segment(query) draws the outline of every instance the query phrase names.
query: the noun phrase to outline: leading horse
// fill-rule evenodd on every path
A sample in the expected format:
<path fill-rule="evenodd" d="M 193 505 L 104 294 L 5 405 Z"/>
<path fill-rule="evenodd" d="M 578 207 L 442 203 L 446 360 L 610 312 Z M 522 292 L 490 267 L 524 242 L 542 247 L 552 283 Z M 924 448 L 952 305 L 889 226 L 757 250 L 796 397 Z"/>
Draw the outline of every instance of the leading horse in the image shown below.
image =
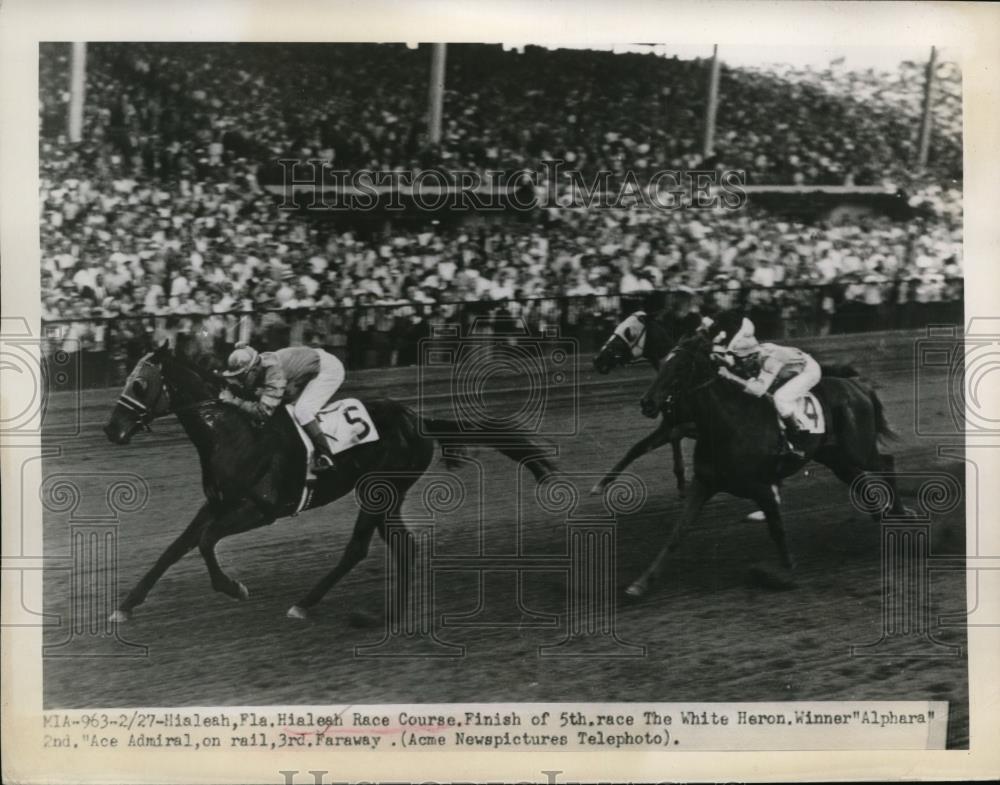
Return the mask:
<path fill-rule="evenodd" d="M 823 410 L 826 432 L 798 437 L 795 444 L 804 451 L 801 458 L 780 455 L 780 427 L 771 399 L 752 397 L 719 375 L 711 354 L 711 342 L 706 332 L 682 339 L 664 361 L 658 376 L 641 401 L 642 414 L 652 418 L 679 405 L 693 414 L 697 435 L 694 457 L 694 474 L 684 508 L 652 563 L 627 589 L 627 597 L 642 598 L 661 573 L 667 556 L 677 545 L 686 528 L 696 520 L 704 504 L 719 491 L 755 501 L 763 512 L 783 568 L 790 571 L 795 566 L 787 544 L 780 508 L 779 482 L 799 470 L 811 459 L 824 464 L 863 498 L 868 498 L 867 492 L 852 485 L 870 472 L 880 472 L 880 481 L 887 483 L 892 514 L 905 515 L 894 484 L 894 458 L 879 451 L 879 439 L 894 436 L 877 393 L 856 377 L 824 376 L 813 391 Z"/>
<path fill-rule="evenodd" d="M 292 420 L 282 407 L 264 427 L 255 427 L 243 412 L 218 400 L 219 379 L 211 372 L 172 355 L 165 344 L 141 358 L 128 378 L 104 430 L 111 443 L 122 445 L 154 419 L 174 413 L 199 454 L 205 501 L 189 524 L 120 603 L 110 620 L 124 623 L 166 570 L 197 546 L 208 569 L 213 589 L 239 601 L 250 598 L 245 585 L 225 574 L 216 557 L 216 545 L 222 538 L 268 525 L 297 511 L 302 495 L 306 463 L 305 448 Z M 481 435 L 463 432 L 458 424 L 448 420 L 423 417 L 399 402 L 383 399 L 363 402 L 380 436 L 377 441 L 360 444 L 338 454 L 336 465 L 316 478 L 310 507 L 323 506 L 351 492 L 366 476 L 391 483 L 391 504 L 382 513 L 361 507 L 350 539 L 339 562 L 287 612 L 291 618 L 306 618 L 309 610 L 366 555 L 375 529 L 384 538 L 387 518 L 397 519 L 407 492 L 433 460 L 435 440 L 441 445 L 447 464 L 452 467 L 446 447 L 459 452 L 482 443 L 525 465 L 539 482 L 556 469 L 546 457 L 546 449 L 515 433 Z M 400 575 L 408 575 L 405 548 L 399 546 L 393 554 Z M 405 593 L 405 580 L 395 589 Z"/>

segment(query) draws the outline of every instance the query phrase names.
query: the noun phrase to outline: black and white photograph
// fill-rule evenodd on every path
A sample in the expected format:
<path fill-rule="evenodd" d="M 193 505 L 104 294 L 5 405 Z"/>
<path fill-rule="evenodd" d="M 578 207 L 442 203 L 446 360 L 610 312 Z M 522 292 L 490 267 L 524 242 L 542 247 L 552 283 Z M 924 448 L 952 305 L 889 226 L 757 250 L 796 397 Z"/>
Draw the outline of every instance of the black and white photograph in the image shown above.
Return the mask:
<path fill-rule="evenodd" d="M 38 208 L 21 246 L 37 245 L 30 309 L 4 293 L 3 338 L 5 485 L 4 561 L 5 627 L 36 633 L 44 753 L 68 765 L 77 751 L 98 747 L 112 780 L 138 762 L 226 752 L 247 757 L 266 782 L 337 782 L 338 755 L 420 749 L 534 753 L 599 752 L 975 750 L 985 742 L 970 721 L 970 636 L 997 625 L 988 497 L 997 434 L 996 314 L 975 309 L 989 280 L 974 278 L 967 246 L 971 59 L 948 34 L 822 43 L 671 34 L 659 23 L 620 41 L 565 37 L 525 23 L 521 35 L 384 37 L 339 42 L 335 26 L 291 39 L 230 34 L 39 36 L 33 125 L 35 179 L 4 191 Z M 521 781 L 570 781 L 558 768 L 525 768 Z"/>

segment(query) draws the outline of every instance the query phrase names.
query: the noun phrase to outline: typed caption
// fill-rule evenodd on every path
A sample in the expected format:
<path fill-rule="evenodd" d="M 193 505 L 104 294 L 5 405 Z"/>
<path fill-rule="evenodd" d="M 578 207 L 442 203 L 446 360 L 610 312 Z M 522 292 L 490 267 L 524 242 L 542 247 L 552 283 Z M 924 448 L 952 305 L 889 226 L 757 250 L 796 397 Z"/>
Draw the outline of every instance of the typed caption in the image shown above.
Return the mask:
<path fill-rule="evenodd" d="M 250 753 L 274 750 L 430 750 L 739 750 L 934 749 L 944 749 L 948 715 L 947 703 L 922 701 L 835 702 L 592 704 L 432 704 L 385 706 L 328 706 L 275 708 L 76 710 L 46 712 L 42 717 L 43 747 L 54 754 L 93 749 L 134 751 L 143 748 L 187 754 L 199 750 L 241 750 Z"/>

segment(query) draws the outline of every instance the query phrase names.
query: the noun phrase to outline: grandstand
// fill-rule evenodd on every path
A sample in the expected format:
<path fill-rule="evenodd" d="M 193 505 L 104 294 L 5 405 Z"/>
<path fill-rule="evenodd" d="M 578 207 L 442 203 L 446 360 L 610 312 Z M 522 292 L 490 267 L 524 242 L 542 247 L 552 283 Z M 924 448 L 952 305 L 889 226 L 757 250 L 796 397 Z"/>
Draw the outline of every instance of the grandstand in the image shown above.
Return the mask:
<path fill-rule="evenodd" d="M 709 309 L 742 302 L 777 336 L 898 326 L 962 314 L 961 79 L 956 65 L 935 55 L 929 63 L 902 62 L 894 72 L 849 69 L 843 65 L 727 66 L 724 53 L 685 60 L 651 47 L 646 53 L 479 45 L 241 44 L 94 43 L 85 45 L 44 44 L 40 56 L 41 231 L 43 316 L 51 349 L 88 352 L 89 384 L 112 384 L 150 340 L 168 338 L 195 351 L 223 352 L 240 338 L 266 346 L 300 342 L 326 346 L 356 367 L 414 362 L 416 342 L 434 323 L 507 312 L 523 315 L 535 329 L 557 324 L 589 347 L 625 309 L 643 306 Z M 749 189 L 761 194 L 740 210 L 567 209 L 551 204 L 528 210 L 345 212 L 317 216 L 283 209 L 267 188 L 279 159 L 317 160 L 344 171 L 437 172 L 539 171 L 557 159 L 589 178 L 608 172 L 611 184 L 629 175 L 642 182 L 663 169 L 745 170 Z M 440 82 L 428 77 L 433 60 Z"/>

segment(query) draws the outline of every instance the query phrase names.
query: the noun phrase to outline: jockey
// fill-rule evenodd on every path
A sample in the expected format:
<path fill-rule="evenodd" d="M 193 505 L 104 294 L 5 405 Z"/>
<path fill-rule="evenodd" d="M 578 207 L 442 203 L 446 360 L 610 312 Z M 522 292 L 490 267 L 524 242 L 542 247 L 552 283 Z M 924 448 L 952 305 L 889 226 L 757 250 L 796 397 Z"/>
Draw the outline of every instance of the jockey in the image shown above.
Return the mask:
<path fill-rule="evenodd" d="M 741 385 L 746 392 L 757 397 L 763 396 L 777 378 L 788 379 L 771 395 L 785 432 L 781 446 L 784 453 L 804 458 L 804 453 L 791 444 L 788 437 L 800 431 L 794 415 L 794 404 L 821 380 L 821 369 L 816 360 L 797 348 L 757 342 L 753 323 L 745 317 L 730 340 L 724 330 L 716 335 L 713 353 L 736 373 L 723 366 L 718 369 L 720 375 Z"/>
<path fill-rule="evenodd" d="M 228 359 L 228 370 L 221 374 L 239 384 L 241 396 L 236 395 L 227 388 L 220 391 L 219 400 L 235 406 L 248 414 L 259 423 L 268 421 L 279 405 L 294 402 L 294 417 L 309 436 L 316 449 L 312 468 L 316 473 L 333 467 L 333 454 L 316 418 L 317 413 L 338 390 L 345 378 L 344 368 L 339 359 L 323 350 L 304 346 L 283 348 L 273 352 L 259 352 L 245 343 L 238 343 Z"/>

